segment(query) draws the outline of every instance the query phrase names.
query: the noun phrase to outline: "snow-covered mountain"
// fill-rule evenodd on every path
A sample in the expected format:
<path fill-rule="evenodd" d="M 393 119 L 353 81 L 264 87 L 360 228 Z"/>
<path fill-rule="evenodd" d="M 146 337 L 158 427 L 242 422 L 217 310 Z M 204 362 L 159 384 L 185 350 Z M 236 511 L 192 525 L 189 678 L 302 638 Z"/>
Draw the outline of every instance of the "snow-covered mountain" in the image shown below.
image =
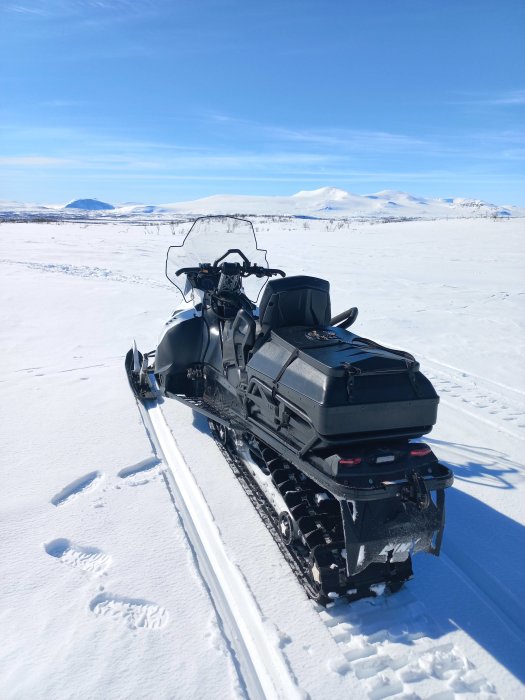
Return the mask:
<path fill-rule="evenodd" d="M 423 219 L 471 217 L 525 217 L 525 208 L 512 205 L 500 205 L 476 199 L 454 198 L 426 198 L 395 190 L 385 190 L 375 193 L 360 195 L 333 187 L 324 187 L 314 190 L 301 191 L 289 196 L 215 195 L 199 199 L 158 205 L 136 203 L 108 204 L 95 199 L 84 199 L 76 200 L 65 205 L 32 205 L 0 201 L 0 217 L 24 218 L 65 216 L 69 218 L 94 214 L 120 218 L 171 218 L 175 216 L 190 216 L 210 214 L 235 214 L 259 216 L 270 215 L 323 218 L 363 218 L 386 219 L 419 218 Z"/>
<path fill-rule="evenodd" d="M 405 192 L 386 190 L 371 194 L 360 195 L 333 187 L 325 187 L 310 191 L 300 191 L 289 197 L 276 196 L 216 195 L 191 201 L 163 205 L 154 209 L 185 214 L 229 214 L 236 213 L 260 215 L 311 216 L 322 218 L 341 217 L 371 217 L 375 218 L 394 217 L 439 218 L 473 216 L 525 216 L 525 209 L 513 206 L 502 206 L 477 200 L 469 200 L 461 198 L 442 199 L 418 197 Z M 136 212 L 138 208 L 129 208 L 130 213 Z"/>
<path fill-rule="evenodd" d="M 76 209 L 93 211 L 108 210 L 112 210 L 116 208 L 111 204 L 100 201 L 96 199 L 78 199 L 70 202 L 66 204 L 64 208 L 69 209 Z"/>

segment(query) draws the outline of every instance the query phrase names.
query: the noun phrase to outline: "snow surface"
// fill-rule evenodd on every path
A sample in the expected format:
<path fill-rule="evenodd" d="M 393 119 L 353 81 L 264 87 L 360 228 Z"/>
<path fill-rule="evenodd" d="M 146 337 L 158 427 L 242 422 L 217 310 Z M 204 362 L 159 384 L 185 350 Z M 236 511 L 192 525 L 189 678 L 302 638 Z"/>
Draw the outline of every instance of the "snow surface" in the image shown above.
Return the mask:
<path fill-rule="evenodd" d="M 180 297 L 163 276 L 165 249 L 188 225 L 141 225 L 120 221 L 113 223 L 0 223 L 1 309 L 4 366 L 0 373 L 3 489 L 0 498 L 2 641 L 0 648 L 0 697 L 5 698 L 158 698 L 246 697 L 246 684 L 196 552 L 170 492 L 165 467 L 154 450 L 127 384 L 122 360 L 134 337 L 141 349 L 150 349 Z M 267 655 L 277 658 L 299 696 L 315 698 L 516 698 L 525 696 L 525 478 L 524 445 L 525 349 L 523 220 L 458 219 L 394 223 L 300 220 L 277 221 L 261 216 L 253 221 L 272 266 L 331 279 L 333 313 L 357 304 L 360 312 L 355 328 L 360 334 L 413 352 L 441 395 L 438 424 L 427 440 L 456 474 L 455 486 L 447 492 L 447 519 L 442 557 L 416 556 L 414 577 L 401 592 L 347 605 L 338 600 L 326 611 L 309 602 L 212 440 L 205 421 L 172 401 L 161 409 L 208 509 L 222 546 L 259 615 Z"/>

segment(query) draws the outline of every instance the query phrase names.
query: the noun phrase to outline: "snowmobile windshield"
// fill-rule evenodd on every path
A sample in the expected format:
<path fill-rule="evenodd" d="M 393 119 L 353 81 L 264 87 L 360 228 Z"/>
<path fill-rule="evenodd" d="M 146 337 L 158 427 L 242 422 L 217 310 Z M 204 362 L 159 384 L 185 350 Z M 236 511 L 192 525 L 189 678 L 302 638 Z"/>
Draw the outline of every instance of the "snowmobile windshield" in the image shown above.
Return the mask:
<path fill-rule="evenodd" d="M 177 271 L 186 268 L 195 268 L 203 265 L 210 266 L 217 262 L 245 262 L 244 258 L 237 252 L 228 253 L 228 251 L 241 251 L 244 257 L 252 264 L 268 268 L 267 251 L 259 248 L 253 226 L 250 221 L 230 216 L 211 216 L 196 219 L 181 244 L 169 246 L 166 259 L 166 276 L 179 290 L 187 302 L 193 298 L 193 289 L 188 275 L 183 273 L 177 276 Z M 256 301 L 267 279 L 251 276 L 243 278 L 242 285 L 245 293 L 252 301 Z"/>

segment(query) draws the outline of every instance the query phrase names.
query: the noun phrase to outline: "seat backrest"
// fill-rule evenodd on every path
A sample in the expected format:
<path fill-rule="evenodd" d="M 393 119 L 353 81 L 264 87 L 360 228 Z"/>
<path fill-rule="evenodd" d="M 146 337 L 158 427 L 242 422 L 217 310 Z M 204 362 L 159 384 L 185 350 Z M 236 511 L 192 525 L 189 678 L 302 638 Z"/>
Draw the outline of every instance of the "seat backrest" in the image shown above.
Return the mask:
<path fill-rule="evenodd" d="M 331 310 L 328 281 L 308 276 L 293 276 L 280 279 L 270 280 L 267 284 L 262 297 L 259 308 L 259 320 L 261 331 L 265 334 L 272 329 L 287 326 L 320 326 L 329 325 L 331 314 Z"/>

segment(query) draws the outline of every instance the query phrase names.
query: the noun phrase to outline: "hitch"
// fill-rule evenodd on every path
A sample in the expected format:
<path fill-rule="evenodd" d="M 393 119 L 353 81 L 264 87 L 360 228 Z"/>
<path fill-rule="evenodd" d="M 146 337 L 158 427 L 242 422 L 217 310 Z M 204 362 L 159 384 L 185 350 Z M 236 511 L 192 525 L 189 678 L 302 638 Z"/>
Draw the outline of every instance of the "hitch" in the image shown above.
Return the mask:
<path fill-rule="evenodd" d="M 416 472 L 412 472 L 407 478 L 408 484 L 401 488 L 401 497 L 403 501 L 409 501 L 415 504 L 419 510 L 425 510 L 429 507 L 430 501 L 430 495 L 426 484 L 422 476 Z"/>

